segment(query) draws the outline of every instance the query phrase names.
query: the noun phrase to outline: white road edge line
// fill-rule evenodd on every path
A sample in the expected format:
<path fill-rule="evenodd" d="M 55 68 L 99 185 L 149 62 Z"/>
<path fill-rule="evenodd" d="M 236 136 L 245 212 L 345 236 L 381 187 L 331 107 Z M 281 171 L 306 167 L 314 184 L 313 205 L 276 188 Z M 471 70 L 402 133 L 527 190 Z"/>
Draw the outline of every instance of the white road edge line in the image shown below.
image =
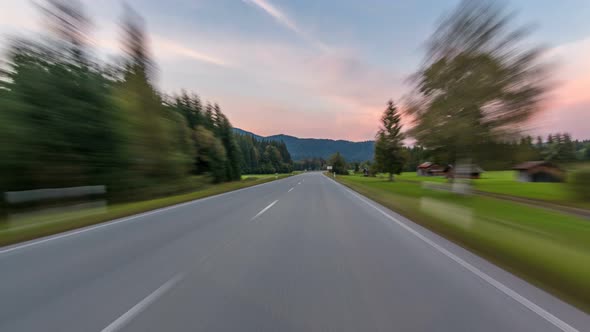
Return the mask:
<path fill-rule="evenodd" d="M 578 332 L 580 331 L 566 323 L 547 311 L 490 276 L 464 260 L 437 244 L 409 226 L 390 215 L 378 207 L 362 197 L 350 189 L 338 183 L 340 185 L 362 201 L 379 212 L 383 215 L 426 243 L 446 256 L 462 266 L 494 287 L 503 293 L 532 311 L 564 332 Z"/>
<path fill-rule="evenodd" d="M 275 204 L 279 201 L 277 200 L 273 201 L 273 202 L 263 209 L 250 220 L 251 221 L 255 220 L 257 218 L 269 209 Z"/>
<path fill-rule="evenodd" d="M 291 188 L 287 191 L 290 192 L 295 188 Z"/>
<path fill-rule="evenodd" d="M 118 331 L 132 320 L 136 316 L 147 308 L 151 304 L 169 290 L 177 283 L 183 279 L 184 275 L 183 274 L 179 274 L 169 280 L 134 306 L 102 330 L 100 332 L 113 332 Z"/>
<path fill-rule="evenodd" d="M 268 182 L 219 194 L 190 201 L 148 211 L 141 213 L 96 224 L 80 228 L 80 229 L 69 231 L 34 240 L 20 244 L 9 246 L 4 249 L 0 249 L 0 255 L 40 244 L 51 241 L 76 235 L 82 233 L 114 225 L 127 221 L 162 212 L 187 205 L 194 204 L 202 202 L 219 197 L 232 194 L 243 191 L 270 184 L 276 181 Z"/>

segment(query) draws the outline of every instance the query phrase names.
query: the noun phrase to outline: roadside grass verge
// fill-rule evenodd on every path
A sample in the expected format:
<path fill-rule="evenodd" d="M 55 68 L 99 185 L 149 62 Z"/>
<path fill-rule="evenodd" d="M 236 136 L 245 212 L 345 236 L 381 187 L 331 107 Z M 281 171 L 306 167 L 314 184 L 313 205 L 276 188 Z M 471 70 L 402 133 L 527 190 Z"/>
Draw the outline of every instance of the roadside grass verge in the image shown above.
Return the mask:
<path fill-rule="evenodd" d="M 390 182 L 384 179 L 355 176 L 336 177 L 339 182 L 460 245 L 576 306 L 590 313 L 590 222 L 581 218 L 498 199 L 478 196 L 460 196 L 450 192 L 423 189 L 420 183 L 404 182 Z"/>
<path fill-rule="evenodd" d="M 284 173 L 272 174 L 247 174 L 241 175 L 241 180 L 256 179 L 266 179 L 278 177 L 280 178 L 283 177 L 290 175 L 294 175 L 298 174 L 297 172 L 293 172 L 288 174 Z"/>
<path fill-rule="evenodd" d="M 173 195 L 159 198 L 133 202 L 114 204 L 104 208 L 91 208 L 44 215 L 39 214 L 16 222 L 11 222 L 7 220 L 0 220 L 0 246 L 8 245 L 79 228 L 160 208 L 219 194 L 268 182 L 275 180 L 274 174 L 272 177 L 249 178 L 240 181 L 217 184 L 207 184 L 189 193 Z M 281 174 L 278 178 L 288 177 L 288 174 Z"/>

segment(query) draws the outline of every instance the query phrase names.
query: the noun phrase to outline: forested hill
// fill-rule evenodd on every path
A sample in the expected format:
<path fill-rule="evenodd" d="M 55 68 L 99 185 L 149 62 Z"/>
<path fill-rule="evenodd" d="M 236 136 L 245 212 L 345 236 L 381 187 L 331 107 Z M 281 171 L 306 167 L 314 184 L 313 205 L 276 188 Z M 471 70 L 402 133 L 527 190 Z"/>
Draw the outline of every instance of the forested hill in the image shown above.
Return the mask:
<path fill-rule="evenodd" d="M 264 137 L 235 127 L 234 131 L 238 133 L 251 135 L 258 139 L 275 140 L 281 140 L 285 143 L 290 154 L 293 160 L 300 160 L 317 157 L 326 159 L 336 152 L 340 152 L 347 161 L 364 161 L 373 159 L 374 145 L 374 141 L 355 142 L 343 140 L 320 139 L 310 138 L 300 138 L 283 134 Z"/>

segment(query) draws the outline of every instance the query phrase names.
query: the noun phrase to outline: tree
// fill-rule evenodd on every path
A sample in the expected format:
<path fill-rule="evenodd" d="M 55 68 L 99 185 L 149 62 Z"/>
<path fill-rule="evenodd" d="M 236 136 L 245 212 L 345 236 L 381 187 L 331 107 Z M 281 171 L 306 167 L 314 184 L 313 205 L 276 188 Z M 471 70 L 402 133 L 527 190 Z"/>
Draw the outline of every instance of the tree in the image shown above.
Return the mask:
<path fill-rule="evenodd" d="M 220 139 L 216 137 L 213 132 L 202 126 L 197 126 L 194 131 L 195 152 L 196 158 L 195 163 L 197 174 L 209 173 L 212 175 L 214 182 L 221 182 L 226 180 L 227 173 L 226 169 L 227 165 L 227 157 L 225 149 Z"/>
<path fill-rule="evenodd" d="M 393 175 L 401 173 L 405 160 L 403 148 L 403 142 L 404 136 L 401 131 L 402 127 L 400 122 L 401 117 L 393 101 L 390 99 L 381 119 L 382 125 L 376 136 L 375 149 L 375 157 L 376 169 L 380 172 L 385 172 L 389 174 L 389 180 L 393 181 Z"/>
<path fill-rule="evenodd" d="M 241 173 L 276 173 L 274 172 L 289 173 L 293 171 L 293 163 L 289 152 L 286 147 L 285 143 L 281 141 L 276 141 L 258 140 L 250 135 L 238 134 L 234 134 L 234 138 L 237 142 L 239 153 L 240 167 Z"/>
<path fill-rule="evenodd" d="M 235 180 L 239 180 L 241 176 L 240 171 L 240 154 L 239 147 L 236 143 L 231 124 L 226 116 L 222 113 L 219 105 L 216 103 L 213 107 L 213 122 L 217 137 L 219 137 L 225 149 L 227 158 L 226 173 L 226 179 L 230 181 Z"/>
<path fill-rule="evenodd" d="M 348 171 L 346 165 L 346 161 L 342 155 L 341 156 L 340 152 L 337 152 L 331 156 L 328 160 L 328 165 L 332 166 L 332 171 L 336 173 L 337 174 L 344 175 L 348 175 Z"/>
<path fill-rule="evenodd" d="M 113 98 L 121 123 L 119 129 L 121 155 L 123 159 L 122 166 L 126 182 L 133 182 L 132 187 L 139 187 L 150 184 L 154 180 L 170 180 L 187 175 L 191 158 L 189 149 L 184 148 L 185 143 L 175 144 L 175 142 L 184 142 L 184 137 L 190 137 L 190 133 L 178 133 L 179 127 L 188 127 L 186 120 L 172 116 L 173 110 L 165 103 L 161 95 L 155 88 L 150 75 L 152 68 L 152 62 L 148 56 L 147 40 L 143 20 L 127 6 L 126 19 L 123 23 L 124 37 L 124 45 L 127 55 L 123 80 L 114 86 Z"/>
<path fill-rule="evenodd" d="M 0 181 L 5 188 L 22 189 L 69 186 L 88 184 L 103 184 L 112 170 L 115 144 L 112 129 L 114 118 L 108 98 L 110 83 L 103 77 L 95 64 L 85 57 L 88 21 L 80 6 L 73 2 L 55 0 L 46 2 L 40 7 L 51 34 L 42 36 L 42 41 L 15 39 L 8 51 L 8 70 L 3 72 L 2 87 L 4 94 L 0 100 L 1 123 L 8 129 L 0 128 L 0 141 L 11 144 L 3 144 L 0 165 L 2 172 Z"/>
<path fill-rule="evenodd" d="M 543 141 L 541 136 L 537 136 L 535 146 L 538 151 L 541 151 L 543 147 Z"/>
<path fill-rule="evenodd" d="M 195 174 L 211 173 L 215 182 L 240 178 L 240 149 L 236 142 L 230 122 L 218 105 L 213 106 L 209 103 L 203 108 L 200 98 L 195 94 L 183 92 L 175 98 L 169 98 L 156 89 L 152 75 L 153 65 L 148 53 L 147 36 L 142 19 L 127 6 L 123 26 L 123 45 L 127 56 L 107 69 L 91 56 L 88 31 L 91 24 L 79 2 L 66 0 L 41 0 L 37 8 L 41 10 L 48 33 L 36 39 L 12 39 L 6 53 L 6 61 L 0 64 L 0 193 L 5 191 L 92 185 L 107 185 L 110 200 L 127 199 L 143 192 L 149 197 L 159 193 L 187 187 L 188 181 L 182 181 L 191 171 Z M 281 157 L 276 159 L 277 169 L 286 170 L 290 167 L 290 156 L 281 142 L 275 142 L 273 147 Z M 256 144 L 247 145 L 251 164 L 258 168 L 262 148 Z"/>
<path fill-rule="evenodd" d="M 575 145 L 571 138 L 571 135 L 567 133 L 562 134 L 563 143 L 562 141 L 561 156 L 561 160 L 568 161 L 572 161 L 576 159 L 576 150 Z"/>
<path fill-rule="evenodd" d="M 521 28 L 511 29 L 512 17 L 506 14 L 503 9 L 491 1 L 481 0 L 464 0 L 454 12 L 442 22 L 430 39 L 424 66 L 414 76 L 416 87 L 408 106 L 408 113 L 415 119 L 411 134 L 419 144 L 452 163 L 460 158 L 485 159 L 478 148 L 490 141 L 501 141 L 518 132 L 518 126 L 538 111 L 540 103 L 547 89 L 545 83 L 546 66 L 539 60 L 542 54 L 540 48 L 527 48 L 520 43 L 526 35 L 526 30 Z"/>

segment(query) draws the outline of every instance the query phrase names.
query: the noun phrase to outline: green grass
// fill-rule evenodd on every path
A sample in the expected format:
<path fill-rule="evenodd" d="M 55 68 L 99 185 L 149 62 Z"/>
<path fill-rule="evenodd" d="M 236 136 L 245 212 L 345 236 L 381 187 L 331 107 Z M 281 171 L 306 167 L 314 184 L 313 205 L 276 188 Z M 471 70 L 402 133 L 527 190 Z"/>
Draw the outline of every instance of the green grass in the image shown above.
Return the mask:
<path fill-rule="evenodd" d="M 558 204 L 572 206 L 582 208 L 590 208 L 590 202 L 581 202 L 573 200 L 570 192 L 566 183 L 544 183 L 520 182 L 516 180 L 516 172 L 511 171 L 488 171 L 483 173 L 481 178 L 473 180 L 475 189 L 486 192 L 530 199 L 546 201 Z M 397 177 L 400 180 L 426 182 L 436 182 L 443 183 L 448 181 L 443 177 L 433 177 L 419 176 L 414 172 L 404 172 Z"/>
<path fill-rule="evenodd" d="M 284 177 L 290 175 L 294 175 L 299 173 L 297 172 L 293 172 L 289 174 L 282 173 L 276 174 L 249 174 L 241 175 L 241 179 L 243 180 L 252 179 L 269 179 L 274 178 L 278 176 L 279 178 Z"/>
<path fill-rule="evenodd" d="M 218 184 L 207 184 L 192 192 L 136 202 L 114 204 L 104 209 L 95 208 L 57 213 L 32 215 L 16 222 L 0 221 L 0 246 L 12 244 L 78 228 L 111 220 L 172 205 L 243 188 L 275 180 L 275 176 L 269 177 L 246 178 L 245 180 Z M 283 174 L 278 177 L 283 178 L 290 175 Z"/>
<path fill-rule="evenodd" d="M 590 313 L 590 241 L 590 221 L 581 218 L 502 200 L 478 196 L 461 196 L 448 192 L 425 189 L 418 183 L 406 182 L 389 182 L 384 179 L 355 176 L 343 176 L 336 179 L 353 189 L 394 210 L 466 248 L 488 259 L 586 311 Z"/>
<path fill-rule="evenodd" d="M 567 189 L 567 185 L 563 183 L 545 183 L 523 182 L 519 182 L 515 180 L 516 174 L 512 171 L 495 171 L 493 172 L 487 172 L 482 175 L 482 178 L 474 181 L 475 187 L 479 190 L 488 192 L 515 196 L 534 199 L 552 201 L 563 203 L 568 202 L 571 198 Z"/>

